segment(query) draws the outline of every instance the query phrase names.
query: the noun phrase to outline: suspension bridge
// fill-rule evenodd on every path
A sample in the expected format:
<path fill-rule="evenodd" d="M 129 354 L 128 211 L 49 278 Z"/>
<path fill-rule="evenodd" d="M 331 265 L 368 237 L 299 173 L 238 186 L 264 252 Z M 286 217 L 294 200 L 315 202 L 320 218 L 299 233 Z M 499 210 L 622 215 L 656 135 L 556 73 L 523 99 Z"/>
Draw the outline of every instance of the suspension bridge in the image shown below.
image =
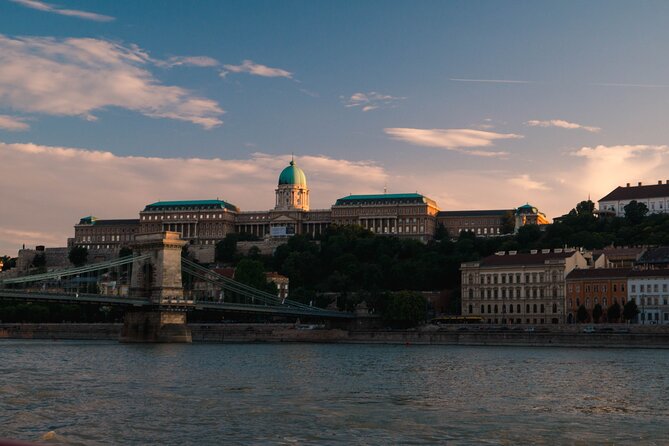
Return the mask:
<path fill-rule="evenodd" d="M 353 314 L 318 308 L 274 295 L 228 278 L 182 256 L 182 248 L 187 242 L 181 239 L 176 231 L 137 235 L 133 246 L 133 255 L 95 264 L 0 280 L 0 299 L 9 299 L 21 301 L 111 305 L 124 307 L 124 325 L 121 336 L 121 342 L 191 342 L 191 335 L 186 323 L 187 312 L 202 310 L 249 314 L 329 320 L 342 320 L 354 318 Z"/>

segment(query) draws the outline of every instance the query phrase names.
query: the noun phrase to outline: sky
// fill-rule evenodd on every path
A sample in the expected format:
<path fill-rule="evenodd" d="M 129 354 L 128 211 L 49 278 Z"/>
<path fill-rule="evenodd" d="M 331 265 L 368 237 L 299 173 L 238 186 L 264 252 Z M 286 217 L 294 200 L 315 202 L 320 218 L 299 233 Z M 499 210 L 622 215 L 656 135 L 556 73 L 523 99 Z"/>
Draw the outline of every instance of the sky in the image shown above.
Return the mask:
<path fill-rule="evenodd" d="M 441 210 L 514 208 L 529 202 L 553 219 L 589 197 L 596 201 L 618 185 L 669 179 L 669 127 L 666 123 L 669 100 L 669 3 L 662 1 L 371 1 L 186 1 L 0 0 L 0 254 L 14 255 L 22 245 L 64 246 L 80 217 L 136 218 L 145 205 L 160 200 L 220 198 L 247 210 L 271 209 L 278 176 L 293 155 L 307 175 L 312 208 L 329 208 L 337 198 L 351 194 L 418 192 L 436 200 Z"/>

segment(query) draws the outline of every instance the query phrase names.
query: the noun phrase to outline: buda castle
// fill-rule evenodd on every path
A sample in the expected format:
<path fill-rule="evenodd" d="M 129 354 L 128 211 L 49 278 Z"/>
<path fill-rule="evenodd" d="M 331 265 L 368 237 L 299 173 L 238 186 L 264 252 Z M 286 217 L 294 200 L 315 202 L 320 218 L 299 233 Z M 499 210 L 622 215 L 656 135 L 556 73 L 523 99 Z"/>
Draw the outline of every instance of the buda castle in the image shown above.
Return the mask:
<path fill-rule="evenodd" d="M 67 241 L 69 246 L 83 246 L 102 257 L 116 256 L 121 248 L 130 244 L 137 233 L 176 231 L 194 247 L 212 247 L 230 233 L 252 234 L 262 240 L 278 241 L 297 234 L 305 234 L 317 237 L 331 225 L 358 225 L 377 234 L 416 239 L 425 242 L 433 238 L 441 224 L 451 237 L 457 237 L 460 232 L 470 231 L 480 236 L 494 236 L 512 232 L 524 224 L 548 224 L 546 216 L 528 204 L 515 209 L 463 211 L 440 211 L 435 201 L 419 193 L 351 195 L 340 198 L 328 209 L 310 209 L 310 194 L 305 173 L 292 161 L 280 174 L 275 194 L 274 209 L 262 211 L 242 211 L 235 205 L 222 200 L 162 201 L 149 204 L 139 212 L 139 219 L 105 220 L 91 216 L 82 218 L 74 228 L 75 236 Z"/>

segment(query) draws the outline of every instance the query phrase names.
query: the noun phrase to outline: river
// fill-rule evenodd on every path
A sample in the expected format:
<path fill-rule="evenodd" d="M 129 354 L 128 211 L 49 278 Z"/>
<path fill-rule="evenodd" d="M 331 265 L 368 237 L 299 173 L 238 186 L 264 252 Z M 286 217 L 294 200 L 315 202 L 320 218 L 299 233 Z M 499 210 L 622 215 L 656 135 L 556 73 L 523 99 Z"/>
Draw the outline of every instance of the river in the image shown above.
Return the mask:
<path fill-rule="evenodd" d="M 78 445 L 124 444 L 128 445 L 247 444 L 319 445 L 324 444 L 478 444 L 501 445 L 532 444 L 667 444 L 669 434 L 669 350 L 576 349 L 564 348 L 351 345 L 319 344 L 260 344 L 124 345 L 113 342 L 1 340 L 0 345 L 0 437 L 55 444 Z"/>

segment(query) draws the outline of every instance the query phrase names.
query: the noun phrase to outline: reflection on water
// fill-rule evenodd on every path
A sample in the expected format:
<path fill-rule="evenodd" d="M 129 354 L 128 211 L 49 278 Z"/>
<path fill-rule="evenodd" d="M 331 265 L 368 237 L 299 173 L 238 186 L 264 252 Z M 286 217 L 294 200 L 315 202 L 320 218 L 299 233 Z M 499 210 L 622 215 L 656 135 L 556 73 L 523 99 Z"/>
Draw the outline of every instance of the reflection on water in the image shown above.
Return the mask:
<path fill-rule="evenodd" d="M 161 345 L 123 345 L 114 343 L 21 341 L 0 341 L 0 437 L 72 445 L 111 444 L 409 444 L 591 444 L 611 441 L 615 443 L 666 444 L 669 419 L 669 351 L 486 347 L 271 344 Z"/>

